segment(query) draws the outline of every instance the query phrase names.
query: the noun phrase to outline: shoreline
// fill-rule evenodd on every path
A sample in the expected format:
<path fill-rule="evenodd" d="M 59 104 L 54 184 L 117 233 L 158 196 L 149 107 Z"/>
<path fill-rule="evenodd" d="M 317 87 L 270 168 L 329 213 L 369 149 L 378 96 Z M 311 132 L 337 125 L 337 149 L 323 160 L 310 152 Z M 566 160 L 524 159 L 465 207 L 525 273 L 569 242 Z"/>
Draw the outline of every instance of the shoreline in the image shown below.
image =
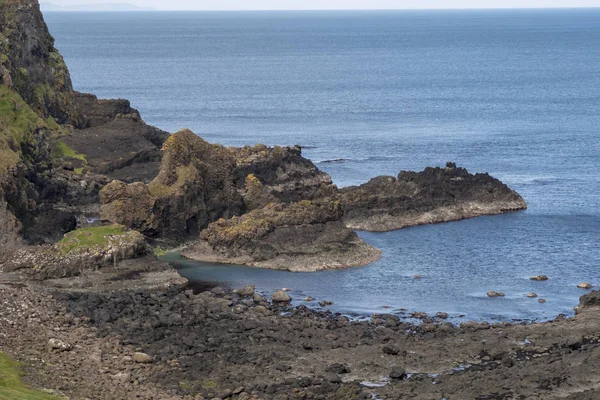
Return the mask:
<path fill-rule="evenodd" d="M 108 292 L 65 290 L 28 284 L 20 287 L 0 288 L 0 299 L 7 307 L 0 333 L 5 339 L 0 345 L 0 351 L 23 362 L 28 375 L 24 381 L 32 387 L 76 398 L 86 397 L 92 399 L 125 398 L 186 399 L 191 398 L 278 399 L 285 394 L 294 393 L 316 399 L 360 399 L 375 396 L 384 399 L 412 396 L 416 399 L 431 398 L 441 392 L 460 398 L 496 393 L 509 381 L 513 382 L 511 393 L 543 397 L 548 389 L 528 385 L 514 375 L 560 377 L 574 391 L 587 390 L 585 380 L 593 372 L 588 363 L 600 362 L 599 343 L 593 339 L 597 333 L 598 292 L 583 296 L 577 314 L 571 318 L 558 317 L 548 322 L 511 324 L 468 321 L 457 325 L 447 321 L 416 325 L 389 314 L 377 314 L 366 320 L 352 320 L 340 314 L 267 301 L 264 296 L 243 290 L 244 296 L 218 288 L 196 294 L 185 288 L 120 290 Z M 583 358 L 589 361 L 571 369 L 568 376 L 557 360 L 569 360 L 574 363 Z M 136 362 L 133 358 L 138 352 L 149 356 L 148 361 Z M 66 349 L 50 347 L 51 339 L 65 344 Z M 555 395 L 559 397 L 561 385 L 551 384 Z"/>

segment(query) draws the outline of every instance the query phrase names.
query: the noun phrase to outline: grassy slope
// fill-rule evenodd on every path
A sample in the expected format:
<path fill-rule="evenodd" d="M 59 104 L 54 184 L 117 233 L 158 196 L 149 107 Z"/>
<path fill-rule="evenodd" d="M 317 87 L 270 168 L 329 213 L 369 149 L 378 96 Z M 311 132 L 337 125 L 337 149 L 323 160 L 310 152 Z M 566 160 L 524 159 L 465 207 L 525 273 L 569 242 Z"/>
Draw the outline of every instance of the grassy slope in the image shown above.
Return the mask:
<path fill-rule="evenodd" d="M 21 374 L 19 370 L 19 364 L 13 361 L 4 354 L 0 352 L 0 400 L 59 400 L 60 398 L 43 392 L 30 390 L 25 385 L 21 380 Z"/>
<path fill-rule="evenodd" d="M 33 133 L 37 127 L 45 126 L 45 122 L 26 104 L 16 92 L 7 87 L 0 85 L 0 171 L 5 171 L 6 168 L 15 166 L 19 160 L 19 153 L 20 143 L 25 140 L 30 140 Z"/>

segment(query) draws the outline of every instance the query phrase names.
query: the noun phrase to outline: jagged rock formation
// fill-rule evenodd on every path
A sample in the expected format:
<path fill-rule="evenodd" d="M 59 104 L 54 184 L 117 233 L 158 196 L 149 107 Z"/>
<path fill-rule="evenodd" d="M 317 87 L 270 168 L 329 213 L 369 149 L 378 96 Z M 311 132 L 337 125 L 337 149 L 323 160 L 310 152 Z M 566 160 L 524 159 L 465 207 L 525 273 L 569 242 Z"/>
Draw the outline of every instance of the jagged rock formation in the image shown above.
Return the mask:
<path fill-rule="evenodd" d="M 297 202 L 303 200 L 328 197 L 334 194 L 336 190 L 329 175 L 321 171 L 309 160 L 302 156 L 300 146 L 286 147 L 268 147 L 264 145 L 257 145 L 252 147 L 246 147 L 232 150 L 235 154 L 236 164 L 235 177 L 237 187 L 241 189 L 247 184 L 247 177 L 251 175 L 259 182 L 269 195 L 284 202 Z"/>
<path fill-rule="evenodd" d="M 109 181 L 104 175 L 129 181 L 149 181 L 157 175 L 160 162 L 160 147 L 169 134 L 145 124 L 126 100 L 99 100 L 94 96 L 74 92 L 68 70 L 61 55 L 54 47 L 54 40 L 48 31 L 36 0 L 0 0 L 0 243 L 18 243 L 23 239 L 29 243 L 51 243 L 60 239 L 64 233 L 82 225 L 87 219 L 99 217 L 99 190 Z"/>
<path fill-rule="evenodd" d="M 299 202 L 286 205 L 280 203 L 268 205 L 244 215 L 227 220 L 222 219 L 209 225 L 201 234 L 201 241 L 183 250 L 182 254 L 189 258 L 205 261 L 247 265 L 300 272 L 345 268 L 367 264 L 378 259 L 381 252 L 365 243 L 351 230 L 345 227 L 341 219 L 343 211 L 339 202 L 332 200 L 322 200 L 310 201 L 304 200 Z"/>
<path fill-rule="evenodd" d="M 487 174 L 470 174 L 465 168 L 457 168 L 454 163 L 448 163 L 445 168 L 427 168 L 421 172 L 402 171 L 397 178 L 384 176 L 375 178 L 361 186 L 344 188 L 340 191 L 345 210 L 344 219 L 347 226 L 353 229 L 372 231 L 388 231 L 418 225 L 452 221 L 484 215 L 491 215 L 511 211 L 526 209 L 527 205 L 520 195 L 498 180 Z"/>
<path fill-rule="evenodd" d="M 222 146 L 209 144 L 189 130 L 183 130 L 172 135 L 163 145 L 163 160 L 158 177 L 148 184 L 136 183 L 128 185 L 119 181 L 113 181 L 101 191 L 102 218 L 109 221 L 123 224 L 133 229 L 139 230 L 147 235 L 179 239 L 184 237 L 195 236 L 211 222 L 219 219 L 241 214 L 244 208 L 242 199 L 234 184 L 233 173 L 236 164 L 230 150 Z"/>

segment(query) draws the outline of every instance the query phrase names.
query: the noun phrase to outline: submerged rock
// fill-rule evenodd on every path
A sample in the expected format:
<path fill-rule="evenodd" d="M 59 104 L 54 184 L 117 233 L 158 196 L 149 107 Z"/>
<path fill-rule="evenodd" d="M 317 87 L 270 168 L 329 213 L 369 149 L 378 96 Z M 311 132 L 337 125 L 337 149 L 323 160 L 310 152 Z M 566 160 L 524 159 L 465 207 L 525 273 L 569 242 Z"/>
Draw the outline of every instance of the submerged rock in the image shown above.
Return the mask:
<path fill-rule="evenodd" d="M 533 276 L 529 279 L 531 280 L 538 281 L 547 281 L 548 279 L 549 278 L 545 275 L 538 275 L 537 276 Z"/>
<path fill-rule="evenodd" d="M 577 287 L 583 289 L 590 289 L 594 286 L 588 282 L 584 282 L 579 284 L 578 283 Z"/>

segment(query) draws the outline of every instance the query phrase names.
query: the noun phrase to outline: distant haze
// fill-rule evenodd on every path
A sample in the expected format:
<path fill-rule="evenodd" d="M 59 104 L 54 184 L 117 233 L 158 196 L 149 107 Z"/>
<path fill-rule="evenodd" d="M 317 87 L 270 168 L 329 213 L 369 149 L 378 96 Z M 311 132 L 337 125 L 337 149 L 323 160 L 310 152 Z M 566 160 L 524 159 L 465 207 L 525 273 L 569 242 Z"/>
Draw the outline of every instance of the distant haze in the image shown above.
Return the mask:
<path fill-rule="evenodd" d="M 341 10 L 364 9 L 425 9 L 512 8 L 535 8 L 600 7 L 600 0 L 486 0 L 406 0 L 402 1 L 394 0 L 169 0 L 130 0 L 126 3 L 118 0 L 102 0 L 101 4 L 93 0 L 53 0 L 51 4 L 43 4 L 44 10 L 72 10 L 117 11 L 146 10 L 152 9 L 159 10 L 326 10 L 337 9 Z"/>

